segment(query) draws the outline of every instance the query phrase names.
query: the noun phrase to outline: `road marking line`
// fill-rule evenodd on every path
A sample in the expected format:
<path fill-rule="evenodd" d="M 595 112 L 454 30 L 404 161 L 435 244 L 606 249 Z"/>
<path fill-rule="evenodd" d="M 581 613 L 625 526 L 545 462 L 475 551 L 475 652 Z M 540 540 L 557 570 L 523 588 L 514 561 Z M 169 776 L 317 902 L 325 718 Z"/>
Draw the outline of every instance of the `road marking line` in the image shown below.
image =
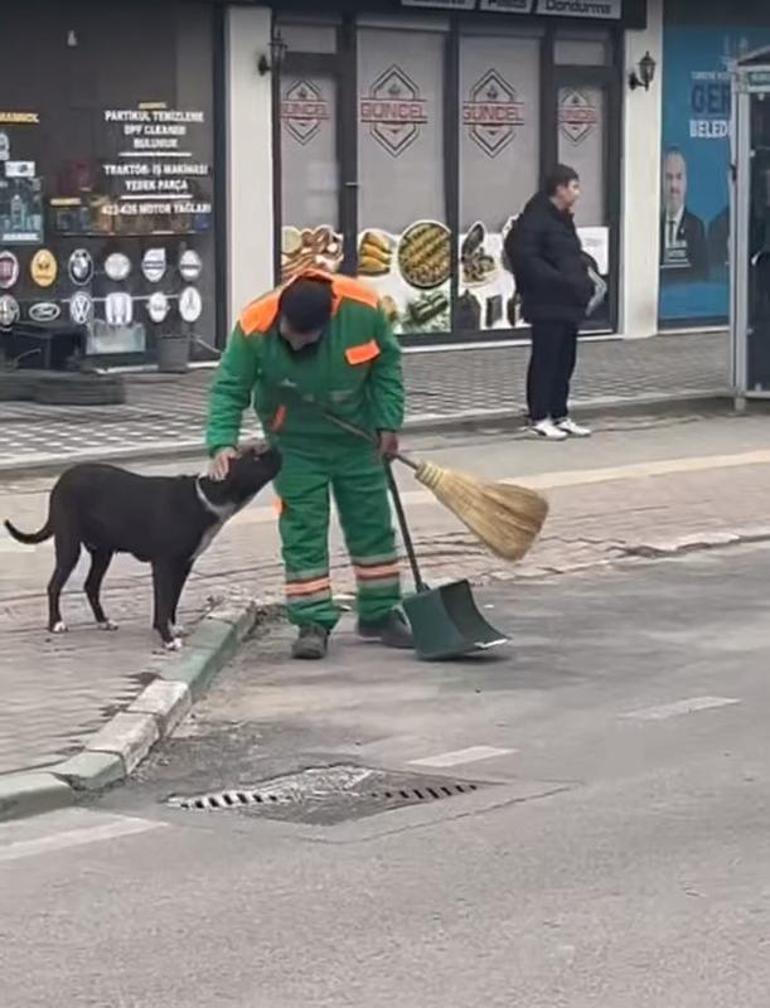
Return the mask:
<path fill-rule="evenodd" d="M 645 721 L 656 721 L 697 712 L 741 703 L 741 699 L 721 697 L 711 697 L 705 696 L 686 699 L 659 706 L 637 710 L 620 716 L 625 719 L 633 719 Z"/>
<path fill-rule="evenodd" d="M 74 847 L 118 838 L 123 836 L 134 835 L 167 826 L 168 823 L 125 817 L 117 821 L 91 827 L 64 831 L 51 835 L 25 841 L 18 841 L 0 848 L 0 863 L 36 856 Z"/>
<path fill-rule="evenodd" d="M 437 768 L 454 766 L 516 753 L 516 749 L 497 748 L 488 746 L 476 746 L 460 750 L 440 754 L 420 759 L 410 761 L 411 765 Z"/>

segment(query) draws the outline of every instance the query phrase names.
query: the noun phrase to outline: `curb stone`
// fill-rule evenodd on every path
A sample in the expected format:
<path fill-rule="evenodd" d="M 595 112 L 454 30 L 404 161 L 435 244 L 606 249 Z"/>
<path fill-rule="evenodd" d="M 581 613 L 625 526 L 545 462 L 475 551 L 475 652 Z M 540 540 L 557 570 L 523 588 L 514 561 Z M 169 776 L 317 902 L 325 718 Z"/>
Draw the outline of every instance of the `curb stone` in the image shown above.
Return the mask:
<path fill-rule="evenodd" d="M 43 771 L 21 772 L 0 776 L 0 821 L 31 816 L 76 803 L 82 794 L 124 781 L 160 740 L 169 736 L 191 708 L 192 704 L 235 652 L 239 643 L 261 622 L 273 615 L 279 607 L 248 600 L 242 603 L 228 602 L 213 609 L 198 623 L 183 651 L 167 658 L 153 668 L 154 679 L 125 710 L 116 714 L 87 742 L 82 752 Z"/>

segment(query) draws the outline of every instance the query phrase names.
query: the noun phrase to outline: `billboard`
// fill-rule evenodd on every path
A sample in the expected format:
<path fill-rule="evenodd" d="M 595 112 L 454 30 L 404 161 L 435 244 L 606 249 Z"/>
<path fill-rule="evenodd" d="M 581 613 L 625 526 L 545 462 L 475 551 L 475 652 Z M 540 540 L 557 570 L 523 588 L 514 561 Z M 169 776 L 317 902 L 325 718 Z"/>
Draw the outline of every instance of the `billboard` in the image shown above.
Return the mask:
<path fill-rule="evenodd" d="M 738 56 L 770 44 L 770 28 L 710 27 L 675 25 L 665 27 L 663 66 L 663 115 L 661 163 L 660 264 L 659 316 L 661 325 L 670 327 L 727 322 L 729 311 L 728 243 L 730 226 L 728 178 L 730 154 L 731 85 L 729 63 Z"/>

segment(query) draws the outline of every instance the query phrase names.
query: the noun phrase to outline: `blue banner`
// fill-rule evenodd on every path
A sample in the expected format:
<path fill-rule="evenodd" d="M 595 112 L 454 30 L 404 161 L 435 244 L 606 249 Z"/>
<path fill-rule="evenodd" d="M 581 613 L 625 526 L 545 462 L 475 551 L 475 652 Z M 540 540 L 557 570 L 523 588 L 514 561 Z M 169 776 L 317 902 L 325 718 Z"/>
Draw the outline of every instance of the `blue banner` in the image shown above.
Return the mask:
<path fill-rule="evenodd" d="M 708 28 L 676 25 L 665 27 L 663 66 L 662 190 L 660 228 L 660 284 L 659 319 L 664 326 L 726 322 L 729 312 L 728 242 L 729 236 L 729 136 L 731 107 L 729 65 L 733 58 L 770 44 L 770 28 Z"/>

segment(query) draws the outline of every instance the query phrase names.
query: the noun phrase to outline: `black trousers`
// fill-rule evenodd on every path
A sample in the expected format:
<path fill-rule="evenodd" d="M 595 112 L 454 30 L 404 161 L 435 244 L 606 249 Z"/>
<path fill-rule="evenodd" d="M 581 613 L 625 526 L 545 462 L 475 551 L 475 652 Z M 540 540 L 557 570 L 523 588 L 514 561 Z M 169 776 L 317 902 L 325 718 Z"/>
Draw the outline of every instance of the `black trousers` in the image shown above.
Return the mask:
<path fill-rule="evenodd" d="M 568 401 L 571 379 L 576 361 L 578 326 L 562 322 L 537 322 L 532 324 L 532 347 L 527 378 L 527 398 L 530 421 L 536 423 L 548 417 L 557 420 L 566 418 L 568 414 Z"/>

